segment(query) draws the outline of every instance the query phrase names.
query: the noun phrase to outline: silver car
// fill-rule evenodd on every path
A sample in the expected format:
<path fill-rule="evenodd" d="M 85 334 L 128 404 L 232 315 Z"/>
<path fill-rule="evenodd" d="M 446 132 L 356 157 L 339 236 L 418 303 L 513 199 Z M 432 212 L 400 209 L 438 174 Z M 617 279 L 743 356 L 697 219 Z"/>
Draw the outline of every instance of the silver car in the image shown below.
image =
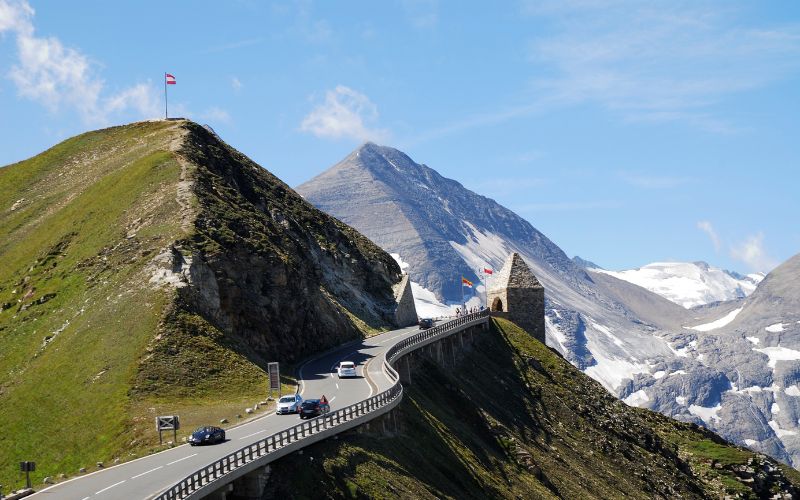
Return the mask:
<path fill-rule="evenodd" d="M 276 413 L 280 414 L 299 413 L 301 405 L 303 401 L 302 397 L 298 394 L 293 394 L 295 395 L 284 396 L 280 398 L 277 404 L 276 409 Z"/>
<path fill-rule="evenodd" d="M 339 378 L 350 377 L 357 377 L 356 367 L 355 363 L 351 361 L 341 361 L 337 369 L 337 375 Z"/>

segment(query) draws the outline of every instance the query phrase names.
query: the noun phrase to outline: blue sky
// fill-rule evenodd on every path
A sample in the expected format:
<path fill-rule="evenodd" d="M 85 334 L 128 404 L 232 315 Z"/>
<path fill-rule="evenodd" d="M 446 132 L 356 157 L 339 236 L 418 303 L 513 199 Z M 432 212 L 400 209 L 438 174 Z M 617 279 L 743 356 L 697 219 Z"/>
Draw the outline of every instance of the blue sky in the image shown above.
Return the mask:
<path fill-rule="evenodd" d="M 578 254 L 612 270 L 634 267 L 658 260 L 701 260 L 743 272 L 768 269 L 800 251 L 800 121 L 800 2 L 637 2 L 605 0 L 521 1 L 491 3 L 420 0 L 376 2 L 188 2 L 75 2 L 0 0 L 0 166 L 24 159 L 82 131 L 157 116 L 163 112 L 163 71 L 176 75 L 178 84 L 169 88 L 172 113 L 210 124 L 224 139 L 294 187 L 329 167 L 366 139 L 399 148 L 415 159 L 516 211 L 572 255 Z"/>

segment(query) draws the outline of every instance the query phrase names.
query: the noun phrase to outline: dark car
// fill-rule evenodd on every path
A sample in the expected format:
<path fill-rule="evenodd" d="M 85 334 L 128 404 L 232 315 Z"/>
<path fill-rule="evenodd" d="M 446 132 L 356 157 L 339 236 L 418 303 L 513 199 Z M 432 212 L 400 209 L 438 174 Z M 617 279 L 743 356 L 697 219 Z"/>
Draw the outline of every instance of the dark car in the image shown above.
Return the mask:
<path fill-rule="evenodd" d="M 197 445 L 221 443 L 225 441 L 225 431 L 219 427 L 209 426 L 199 428 L 193 432 L 188 441 L 193 446 Z"/>
<path fill-rule="evenodd" d="M 301 419 L 307 418 L 311 418 L 328 413 L 330 410 L 330 405 L 325 401 L 318 399 L 307 399 L 302 403 L 299 414 Z"/>
<path fill-rule="evenodd" d="M 420 319 L 418 324 L 420 329 L 427 329 L 432 327 L 433 325 L 433 320 L 429 318 L 422 318 L 424 319 Z"/>

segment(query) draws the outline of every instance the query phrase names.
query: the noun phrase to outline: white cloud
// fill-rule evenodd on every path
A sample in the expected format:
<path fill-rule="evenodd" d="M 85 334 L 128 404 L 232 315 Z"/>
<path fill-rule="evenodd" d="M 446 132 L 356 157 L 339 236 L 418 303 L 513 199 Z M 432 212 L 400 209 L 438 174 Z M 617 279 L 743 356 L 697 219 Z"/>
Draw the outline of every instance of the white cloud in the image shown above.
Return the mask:
<path fill-rule="evenodd" d="M 716 251 L 719 252 L 721 247 L 721 242 L 719 236 L 710 221 L 697 221 L 697 228 L 701 230 L 707 234 L 713 244 Z"/>
<path fill-rule="evenodd" d="M 372 128 L 372 124 L 376 123 L 379 117 L 377 108 L 367 96 L 340 84 L 335 89 L 327 91 L 324 102 L 312 110 L 303 120 L 300 126 L 300 130 L 311 133 L 318 137 L 335 138 L 333 139 L 348 138 L 363 141 L 371 140 L 381 142 L 389 135 L 385 129 Z"/>
<path fill-rule="evenodd" d="M 131 112 L 139 117 L 159 117 L 158 93 L 153 85 L 141 83 L 109 95 L 104 95 L 105 82 L 95 74 L 88 58 L 76 49 L 65 47 L 57 37 L 36 37 L 33 21 L 35 12 L 26 1 L 0 0 L 0 33 L 11 32 L 16 36 L 17 60 L 7 75 L 15 83 L 19 95 L 41 104 L 52 112 L 67 108 L 75 110 L 87 124 L 104 124 L 108 122 L 112 114 Z"/>
<path fill-rule="evenodd" d="M 664 1 L 656 3 L 612 0 L 563 1 L 527 3 L 528 12 L 554 22 L 555 34 L 538 38 L 531 45 L 531 59 L 548 65 L 553 69 L 552 76 L 536 80 L 535 87 L 553 103 L 571 104 L 588 102 L 598 104 L 630 120 L 643 121 L 682 121 L 697 127 L 716 132 L 731 132 L 737 129 L 715 114 L 714 106 L 729 96 L 761 87 L 797 70 L 800 62 L 800 27 L 793 25 L 777 28 L 760 28 L 735 8 L 719 8 L 718 4 L 673 2 Z"/>
<path fill-rule="evenodd" d="M 231 85 L 234 90 L 237 91 L 241 90 L 243 86 L 242 82 L 240 81 L 238 77 L 234 76 L 231 79 Z"/>
<path fill-rule="evenodd" d="M 768 255 L 763 243 L 764 237 L 762 232 L 757 234 L 747 237 L 745 241 L 731 247 L 731 257 L 748 265 L 751 271 L 764 272 L 769 272 L 777 265 L 776 261 Z"/>

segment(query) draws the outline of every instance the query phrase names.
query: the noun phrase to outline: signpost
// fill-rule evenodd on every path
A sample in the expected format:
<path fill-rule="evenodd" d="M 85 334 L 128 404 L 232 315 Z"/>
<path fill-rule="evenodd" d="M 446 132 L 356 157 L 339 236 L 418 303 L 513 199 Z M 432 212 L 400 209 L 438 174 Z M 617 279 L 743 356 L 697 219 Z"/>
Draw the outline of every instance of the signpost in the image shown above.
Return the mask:
<path fill-rule="evenodd" d="M 162 431 L 172 430 L 174 438 L 173 443 L 177 444 L 177 431 L 180 427 L 179 416 L 175 415 L 171 416 L 156 416 L 156 422 L 157 430 L 159 434 L 159 438 L 160 444 L 163 444 Z"/>
<path fill-rule="evenodd" d="M 36 471 L 36 466 L 35 462 L 29 461 L 20 462 L 20 467 L 21 471 L 26 473 L 26 488 L 32 488 L 30 477 L 30 472 Z"/>
<path fill-rule="evenodd" d="M 281 387 L 279 369 L 279 362 L 268 362 L 269 386 L 270 393 L 268 397 L 273 398 L 273 391 L 277 391 L 277 392 L 279 398 L 281 394 Z"/>

